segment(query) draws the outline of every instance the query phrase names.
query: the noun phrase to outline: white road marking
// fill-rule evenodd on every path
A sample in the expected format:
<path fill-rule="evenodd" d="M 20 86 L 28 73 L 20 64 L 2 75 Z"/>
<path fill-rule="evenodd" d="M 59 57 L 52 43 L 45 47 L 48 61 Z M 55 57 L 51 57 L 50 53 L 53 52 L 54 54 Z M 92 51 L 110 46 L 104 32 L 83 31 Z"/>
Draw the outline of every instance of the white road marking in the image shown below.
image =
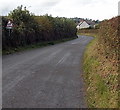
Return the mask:
<path fill-rule="evenodd" d="M 57 64 L 55 65 L 57 65 L 64 62 L 67 58 L 69 55 L 70 57 L 70 53 L 68 53 L 64 55 L 63 58 L 61 58 Z"/>

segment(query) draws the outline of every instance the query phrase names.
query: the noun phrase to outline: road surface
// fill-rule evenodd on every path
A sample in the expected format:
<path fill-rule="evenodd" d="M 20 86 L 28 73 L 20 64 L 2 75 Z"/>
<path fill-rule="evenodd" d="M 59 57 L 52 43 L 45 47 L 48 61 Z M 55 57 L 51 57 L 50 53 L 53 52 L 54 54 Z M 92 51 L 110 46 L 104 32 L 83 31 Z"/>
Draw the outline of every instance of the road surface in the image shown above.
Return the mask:
<path fill-rule="evenodd" d="M 3 80 L 3 86 L 2 90 L 3 96 L 3 108 L 84 108 L 86 107 L 86 103 L 84 98 L 85 94 L 84 89 L 84 84 L 82 74 L 83 74 L 82 69 L 83 51 L 84 53 L 85 48 L 89 41 L 93 39 L 92 37 L 80 36 L 77 39 L 70 41 L 58 44 L 52 46 L 48 46 L 43 48 L 20 52 L 14 54 L 3 56 L 3 72 L 2 76 Z"/>

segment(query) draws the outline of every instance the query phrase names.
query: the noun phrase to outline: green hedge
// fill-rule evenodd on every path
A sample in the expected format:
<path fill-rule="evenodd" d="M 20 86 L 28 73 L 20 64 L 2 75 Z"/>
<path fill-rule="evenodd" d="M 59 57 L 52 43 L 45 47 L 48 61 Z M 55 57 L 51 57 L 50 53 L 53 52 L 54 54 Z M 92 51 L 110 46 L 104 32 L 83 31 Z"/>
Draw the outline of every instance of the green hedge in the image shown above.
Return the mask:
<path fill-rule="evenodd" d="M 2 17 L 2 27 L 3 25 L 2 32 L 2 40 L 3 50 L 7 50 L 10 48 L 16 48 L 20 46 L 22 46 L 39 43 L 41 42 L 48 41 L 60 40 L 66 38 L 71 38 L 76 36 L 76 32 L 77 32 L 75 23 L 71 19 L 65 18 L 58 18 L 60 17 L 53 18 L 52 16 L 48 16 L 47 14 L 43 16 L 36 16 L 28 11 L 25 7 L 20 6 L 15 9 L 9 13 L 9 15 L 5 17 L 6 16 Z M 13 22 L 14 25 L 12 30 L 11 32 L 11 36 L 9 36 L 9 33 L 7 29 L 6 28 L 7 23 L 9 19 Z"/>

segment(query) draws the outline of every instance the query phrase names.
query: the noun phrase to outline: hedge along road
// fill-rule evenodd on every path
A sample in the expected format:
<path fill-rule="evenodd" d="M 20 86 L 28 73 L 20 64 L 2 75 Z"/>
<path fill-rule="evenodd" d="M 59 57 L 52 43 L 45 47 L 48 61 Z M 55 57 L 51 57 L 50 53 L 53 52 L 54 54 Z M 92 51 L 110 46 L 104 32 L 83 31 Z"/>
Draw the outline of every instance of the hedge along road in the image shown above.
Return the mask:
<path fill-rule="evenodd" d="M 84 88 L 84 84 L 82 74 L 83 74 L 82 69 L 83 52 L 84 52 L 86 45 L 94 38 L 83 36 L 79 36 L 77 39 L 59 44 L 53 45 L 54 46 L 49 46 L 28 51 L 20 52 L 14 54 L 3 56 L 3 83 L 2 81 L 3 89 L 2 87 L 3 95 L 3 108 L 56 108 L 83 108 L 87 106 L 85 101 L 84 94 L 85 96 Z"/>

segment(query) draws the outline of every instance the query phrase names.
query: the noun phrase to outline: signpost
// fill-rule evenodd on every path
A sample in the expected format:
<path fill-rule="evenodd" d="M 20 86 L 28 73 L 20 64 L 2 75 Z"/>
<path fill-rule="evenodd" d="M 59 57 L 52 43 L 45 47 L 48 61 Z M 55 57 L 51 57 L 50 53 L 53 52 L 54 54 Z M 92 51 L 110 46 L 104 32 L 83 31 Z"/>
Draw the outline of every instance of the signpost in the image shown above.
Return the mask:
<path fill-rule="evenodd" d="M 10 36 L 12 28 L 13 28 L 13 23 L 9 20 L 7 24 L 6 29 L 10 30 L 9 31 L 9 36 Z"/>

